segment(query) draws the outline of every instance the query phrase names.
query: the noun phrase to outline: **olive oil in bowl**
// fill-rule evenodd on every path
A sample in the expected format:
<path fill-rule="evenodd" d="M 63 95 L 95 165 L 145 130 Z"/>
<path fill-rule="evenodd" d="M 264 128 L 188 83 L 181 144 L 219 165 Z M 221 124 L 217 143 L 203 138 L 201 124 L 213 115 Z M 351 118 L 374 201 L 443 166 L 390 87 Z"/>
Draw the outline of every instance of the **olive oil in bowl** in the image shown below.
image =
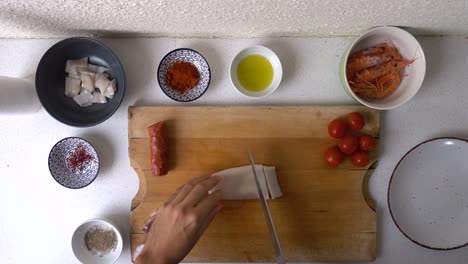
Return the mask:
<path fill-rule="evenodd" d="M 274 71 L 272 65 L 268 59 L 263 56 L 259 55 L 249 55 L 241 60 L 238 65 L 237 70 L 237 77 L 240 84 L 247 90 L 254 92 L 258 92 L 263 90 L 267 88 L 271 83 L 274 75 Z"/>
<path fill-rule="evenodd" d="M 281 63 L 277 55 L 271 50 L 263 46 L 253 46 L 241 50 L 233 59 L 229 69 L 230 77 L 233 87 L 241 94 L 250 98 L 262 98 L 271 94 L 279 87 L 282 77 L 282 68 Z"/>

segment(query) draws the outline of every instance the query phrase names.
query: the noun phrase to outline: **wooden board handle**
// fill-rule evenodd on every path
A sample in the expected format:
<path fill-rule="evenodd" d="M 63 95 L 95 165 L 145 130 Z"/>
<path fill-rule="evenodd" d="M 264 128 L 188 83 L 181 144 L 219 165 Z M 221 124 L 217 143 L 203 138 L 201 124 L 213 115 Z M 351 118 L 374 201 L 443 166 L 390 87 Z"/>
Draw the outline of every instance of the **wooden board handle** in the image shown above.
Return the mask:
<path fill-rule="evenodd" d="M 378 161 L 374 161 L 367 171 L 363 179 L 362 184 L 362 194 L 367 204 L 372 211 L 376 212 L 375 206 L 375 202 L 370 193 L 369 188 L 369 180 L 373 173 L 374 173 L 376 166 L 377 168 Z"/>
<path fill-rule="evenodd" d="M 130 158 L 130 163 L 133 168 L 136 172 L 138 176 L 139 180 L 139 186 L 138 191 L 132 200 L 131 205 L 131 211 L 134 211 L 140 204 L 144 199 L 147 189 L 147 187 L 145 175 L 143 171 L 141 170 L 140 166 L 137 161 L 132 158 Z"/>

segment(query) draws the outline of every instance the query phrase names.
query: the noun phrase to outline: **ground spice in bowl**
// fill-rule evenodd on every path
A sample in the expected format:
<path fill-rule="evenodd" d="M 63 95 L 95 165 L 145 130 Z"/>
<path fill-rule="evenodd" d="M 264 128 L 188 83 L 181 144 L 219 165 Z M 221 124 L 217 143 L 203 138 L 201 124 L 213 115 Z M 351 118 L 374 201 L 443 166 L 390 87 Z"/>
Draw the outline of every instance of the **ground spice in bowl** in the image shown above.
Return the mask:
<path fill-rule="evenodd" d="M 186 93 L 186 92 L 195 87 L 198 83 L 200 78 L 200 74 L 196 66 L 189 62 L 182 61 L 178 61 L 171 65 L 166 74 L 165 79 L 167 84 L 173 89 L 177 91 L 182 94 Z"/>
<path fill-rule="evenodd" d="M 114 230 L 110 228 L 106 228 L 99 225 L 95 225 L 85 233 L 85 244 L 88 250 L 92 252 L 92 254 L 100 255 L 101 256 L 109 254 L 112 251 L 116 249 L 118 242 L 117 235 Z"/>

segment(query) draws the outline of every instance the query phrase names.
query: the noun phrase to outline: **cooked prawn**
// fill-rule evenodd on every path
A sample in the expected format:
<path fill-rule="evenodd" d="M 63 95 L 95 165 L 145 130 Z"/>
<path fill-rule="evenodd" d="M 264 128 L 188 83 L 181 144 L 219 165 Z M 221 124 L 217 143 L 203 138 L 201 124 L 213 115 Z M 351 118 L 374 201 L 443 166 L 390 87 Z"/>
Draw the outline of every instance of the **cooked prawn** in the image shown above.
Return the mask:
<path fill-rule="evenodd" d="M 382 53 L 385 51 L 384 47 L 380 45 L 379 45 L 375 47 L 372 47 L 364 49 L 352 54 L 349 58 L 349 60 L 351 60 L 355 58 L 360 57 L 367 55 L 371 55 L 375 54 Z"/>
<path fill-rule="evenodd" d="M 379 47 L 383 48 L 385 53 L 393 57 L 394 60 L 402 60 L 403 58 L 401 54 L 399 53 L 397 48 L 391 43 L 387 41 L 388 42 L 382 43 L 384 44 L 379 44 L 378 47 L 381 46 Z"/>
<path fill-rule="evenodd" d="M 400 72 L 394 71 L 379 77 L 375 82 L 375 84 L 370 82 L 365 82 L 357 84 L 352 86 L 352 90 L 357 94 L 362 97 L 370 99 L 378 99 L 383 98 L 389 95 L 394 92 L 399 85 L 401 81 Z"/>
<path fill-rule="evenodd" d="M 394 60 L 402 60 L 402 57 L 394 45 L 388 42 L 385 42 L 374 47 L 368 48 L 357 52 L 350 56 L 347 63 L 346 70 L 347 78 L 350 79 L 358 72 L 368 68 L 372 67 L 388 62 L 393 59 Z"/>
<path fill-rule="evenodd" d="M 351 55 L 346 66 L 346 74 L 351 90 L 359 96 L 368 99 L 378 99 L 386 97 L 395 91 L 400 84 L 402 76 L 402 70 L 407 66 L 413 63 L 415 59 L 405 61 L 399 51 L 389 40 L 373 47 L 361 50 Z"/>
<path fill-rule="evenodd" d="M 387 74 L 378 78 L 376 82 L 376 84 L 381 93 L 381 98 L 385 97 L 389 95 L 394 92 L 399 85 L 401 81 L 401 76 L 399 72 L 394 72 Z"/>
<path fill-rule="evenodd" d="M 391 60 L 393 56 L 390 56 L 384 53 L 376 53 L 378 54 L 373 54 L 360 56 L 353 59 L 349 60 L 347 65 L 346 68 L 346 72 L 348 79 L 352 78 L 356 73 L 365 69 L 376 66 L 380 64 L 385 63 Z"/>
<path fill-rule="evenodd" d="M 386 63 L 373 67 L 369 69 L 362 70 L 361 72 L 357 73 L 356 72 L 356 77 L 355 77 L 350 81 L 354 83 L 367 82 L 371 82 L 375 80 L 380 77 L 393 72 L 399 72 L 405 67 L 413 63 L 415 59 L 408 61 L 398 61 L 392 60 Z"/>

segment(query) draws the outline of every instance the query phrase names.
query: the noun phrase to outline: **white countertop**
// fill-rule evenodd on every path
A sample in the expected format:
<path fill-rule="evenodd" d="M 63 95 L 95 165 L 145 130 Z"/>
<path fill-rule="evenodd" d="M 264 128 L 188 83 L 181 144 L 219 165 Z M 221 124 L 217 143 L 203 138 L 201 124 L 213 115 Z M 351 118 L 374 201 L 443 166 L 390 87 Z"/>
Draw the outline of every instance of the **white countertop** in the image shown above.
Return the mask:
<path fill-rule="evenodd" d="M 341 87 L 338 75 L 338 67 L 341 55 L 354 38 L 273 38 L 251 39 L 196 39 L 144 38 L 140 39 L 101 39 L 113 49 L 123 64 L 126 75 L 126 91 L 124 100 L 118 111 L 108 120 L 97 126 L 89 128 L 76 128 L 63 125 L 51 117 L 42 108 L 38 113 L 24 116 L 0 115 L 0 250 L 0 263 L 78 263 L 73 255 L 70 244 L 72 233 L 81 222 L 91 218 L 106 218 L 114 222 L 123 233 L 125 250 L 117 263 L 130 263 L 129 234 L 129 222 L 130 203 L 138 188 L 137 175 L 130 166 L 128 157 L 127 124 L 127 108 L 131 105 L 179 105 L 164 95 L 159 88 L 156 77 L 156 73 L 159 62 L 166 53 L 175 48 L 188 47 L 199 51 L 207 58 L 212 70 L 212 81 L 206 94 L 191 104 L 200 105 L 240 104 L 247 105 L 273 105 L 354 104 Z M 450 251 L 432 251 L 413 244 L 398 231 L 389 214 L 386 197 L 389 178 L 394 167 L 403 154 L 415 145 L 429 138 L 441 136 L 455 136 L 468 138 L 468 59 L 468 40 L 463 37 L 418 37 L 427 57 L 427 71 L 424 83 L 417 95 L 408 103 L 394 110 L 381 113 L 381 149 L 380 162 L 370 181 L 370 189 L 377 205 L 378 233 L 376 263 L 464 263 L 468 256 L 468 247 Z M 282 84 L 275 93 L 266 98 L 258 100 L 248 100 L 233 90 L 229 80 L 228 70 L 230 61 L 239 50 L 254 44 L 265 45 L 274 50 L 282 61 L 284 72 Z M 102 170 L 94 183 L 84 189 L 76 190 L 67 189 L 56 183 L 48 171 L 47 159 L 50 149 L 58 140 L 70 136 L 79 136 L 89 140 L 99 149 L 102 161 Z M 24 77 L 34 73 L 42 54 L 58 40 L 0 40 L 0 76 Z"/>

